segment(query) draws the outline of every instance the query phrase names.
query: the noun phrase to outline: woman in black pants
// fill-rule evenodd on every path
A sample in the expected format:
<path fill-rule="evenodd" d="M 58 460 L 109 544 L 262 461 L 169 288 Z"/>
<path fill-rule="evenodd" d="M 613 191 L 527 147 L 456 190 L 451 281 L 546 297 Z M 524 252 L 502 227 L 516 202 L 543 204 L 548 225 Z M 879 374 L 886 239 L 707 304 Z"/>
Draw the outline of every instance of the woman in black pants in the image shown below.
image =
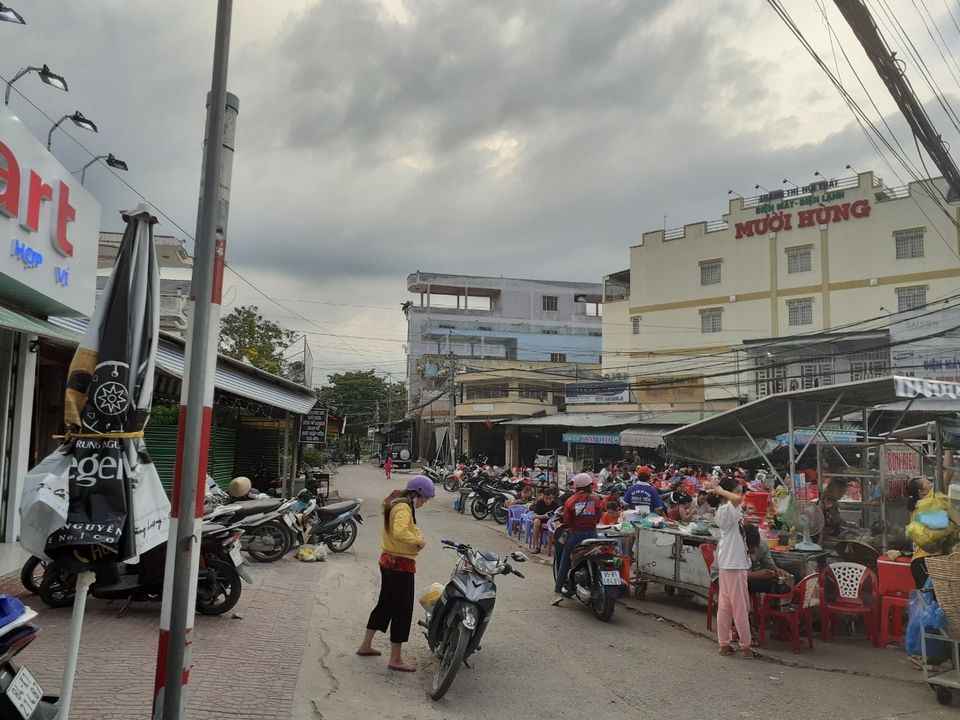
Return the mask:
<path fill-rule="evenodd" d="M 390 631 L 391 652 L 388 668 L 395 671 L 414 672 L 415 668 L 404 661 L 401 654 L 402 643 L 408 641 L 414 606 L 414 583 L 416 568 L 415 559 L 425 544 L 423 534 L 417 526 L 415 511 L 435 495 L 434 483 L 422 474 L 411 478 L 404 490 L 393 491 L 383 502 L 384 529 L 382 535 L 382 554 L 380 558 L 381 587 L 377 605 L 370 614 L 363 640 L 356 654 L 362 656 L 380 656 L 381 652 L 371 646 L 376 632 Z"/>

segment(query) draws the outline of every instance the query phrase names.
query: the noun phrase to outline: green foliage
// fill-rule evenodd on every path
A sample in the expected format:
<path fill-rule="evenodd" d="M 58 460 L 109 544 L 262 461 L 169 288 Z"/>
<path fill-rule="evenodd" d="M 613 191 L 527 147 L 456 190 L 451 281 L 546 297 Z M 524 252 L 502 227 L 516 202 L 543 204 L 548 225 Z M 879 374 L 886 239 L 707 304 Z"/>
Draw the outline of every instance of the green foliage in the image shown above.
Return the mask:
<path fill-rule="evenodd" d="M 279 324 L 265 319 L 259 312 L 257 306 L 242 306 L 233 309 L 231 313 L 221 319 L 219 351 L 229 357 L 239 360 L 246 358 L 256 367 L 274 374 L 283 374 L 287 365 L 281 354 L 293 342 L 297 334 L 284 328 Z"/>
<path fill-rule="evenodd" d="M 149 424 L 156 426 L 174 426 L 178 424 L 179 414 L 179 406 L 175 404 L 154 404 L 151 410 Z"/>
<path fill-rule="evenodd" d="M 314 448 L 305 448 L 302 452 L 302 459 L 305 464 L 311 467 L 322 467 L 324 462 L 324 455 L 322 451 Z"/>
<path fill-rule="evenodd" d="M 406 388 L 403 382 L 388 383 L 385 379 L 376 376 L 374 370 L 339 373 L 328 376 L 328 383 L 323 387 L 318 389 L 318 398 L 335 408 L 338 412 L 347 416 L 346 436 L 353 438 L 366 436 L 367 427 L 378 422 L 399 421 L 405 413 L 406 405 Z M 353 446 L 352 441 L 346 449 L 352 452 Z"/>

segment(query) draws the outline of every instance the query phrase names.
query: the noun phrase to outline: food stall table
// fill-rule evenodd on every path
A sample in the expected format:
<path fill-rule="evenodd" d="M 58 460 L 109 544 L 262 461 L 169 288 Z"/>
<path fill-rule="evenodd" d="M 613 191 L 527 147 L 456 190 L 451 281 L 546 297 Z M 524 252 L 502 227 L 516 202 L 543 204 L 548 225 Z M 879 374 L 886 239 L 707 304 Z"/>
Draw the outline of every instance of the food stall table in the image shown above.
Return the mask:
<path fill-rule="evenodd" d="M 828 551 L 779 551 L 771 549 L 771 556 L 777 567 L 791 573 L 797 583 L 808 575 L 820 572 L 827 564 Z"/>
<path fill-rule="evenodd" d="M 711 535 L 695 535 L 678 528 L 647 528 L 637 526 L 635 549 L 637 593 L 642 597 L 647 581 L 662 583 L 666 588 L 681 588 L 705 597 L 709 597 L 710 575 L 699 548 L 702 543 L 717 543 L 718 537 Z"/>

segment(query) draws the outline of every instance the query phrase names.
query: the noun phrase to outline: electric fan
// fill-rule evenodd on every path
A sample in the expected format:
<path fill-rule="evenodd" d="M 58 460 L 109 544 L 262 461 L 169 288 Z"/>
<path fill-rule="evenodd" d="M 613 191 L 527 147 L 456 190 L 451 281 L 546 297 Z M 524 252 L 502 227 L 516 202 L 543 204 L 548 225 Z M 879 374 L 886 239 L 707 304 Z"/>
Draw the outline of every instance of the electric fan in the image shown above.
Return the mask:
<path fill-rule="evenodd" d="M 796 549 L 802 551 L 821 551 L 822 547 L 812 541 L 812 536 L 818 536 L 824 529 L 824 515 L 818 504 L 811 501 L 798 501 L 796 510 L 797 518 L 796 525 L 803 531 L 803 540 L 796 544 Z"/>

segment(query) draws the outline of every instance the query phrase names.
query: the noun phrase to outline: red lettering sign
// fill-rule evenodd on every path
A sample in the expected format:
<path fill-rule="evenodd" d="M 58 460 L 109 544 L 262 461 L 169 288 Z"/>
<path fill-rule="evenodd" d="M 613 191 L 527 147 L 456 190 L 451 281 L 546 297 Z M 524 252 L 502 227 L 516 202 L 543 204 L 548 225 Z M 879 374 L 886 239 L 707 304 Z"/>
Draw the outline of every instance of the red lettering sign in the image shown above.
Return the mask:
<path fill-rule="evenodd" d="M 845 221 L 852 218 L 857 219 L 868 217 L 870 213 L 870 205 L 868 200 L 863 199 L 850 203 L 845 203 L 797 211 L 797 228 L 803 228 Z M 768 214 L 761 218 L 735 223 L 735 236 L 738 240 L 743 237 L 764 236 L 768 234 L 792 230 L 792 213 L 777 212 Z"/>
<path fill-rule="evenodd" d="M 29 232 L 37 232 L 39 228 L 41 211 L 44 202 L 53 201 L 54 189 L 35 171 L 20 167 L 15 156 L 6 144 L 0 141 L 0 213 L 11 218 L 20 218 L 20 227 Z M 55 250 L 66 257 L 73 257 L 74 249 L 67 236 L 67 225 L 75 221 L 76 211 L 69 201 L 69 186 L 61 180 L 57 180 L 57 203 L 51 214 L 50 240 Z"/>

